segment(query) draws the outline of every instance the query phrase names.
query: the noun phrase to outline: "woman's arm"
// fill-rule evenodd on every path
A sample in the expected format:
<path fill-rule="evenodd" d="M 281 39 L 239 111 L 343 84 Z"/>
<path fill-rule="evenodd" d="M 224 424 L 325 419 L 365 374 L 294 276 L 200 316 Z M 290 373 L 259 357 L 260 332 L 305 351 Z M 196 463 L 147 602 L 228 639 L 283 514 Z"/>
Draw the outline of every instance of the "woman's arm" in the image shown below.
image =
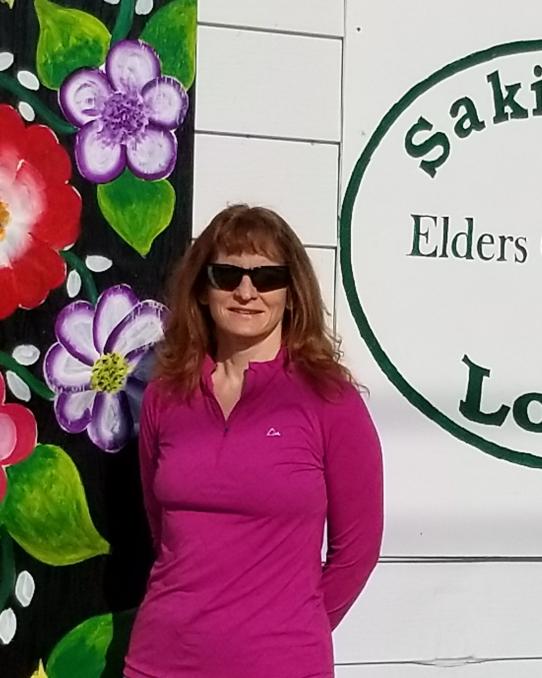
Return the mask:
<path fill-rule="evenodd" d="M 161 538 L 161 508 L 155 496 L 153 487 L 158 455 L 157 415 L 158 409 L 156 386 L 152 384 L 146 388 L 143 398 L 140 416 L 139 441 L 139 450 L 140 472 L 143 494 L 143 498 L 152 539 L 155 555 L 158 554 Z"/>
<path fill-rule="evenodd" d="M 337 402 L 326 403 L 324 410 L 325 462 L 325 476 L 328 502 L 327 517 L 327 553 L 323 571 L 322 585 L 325 605 L 332 630 L 336 627 L 362 591 L 378 559 L 381 544 L 383 525 L 383 486 L 381 448 L 375 428 L 363 400 L 354 387 L 348 386 Z"/>

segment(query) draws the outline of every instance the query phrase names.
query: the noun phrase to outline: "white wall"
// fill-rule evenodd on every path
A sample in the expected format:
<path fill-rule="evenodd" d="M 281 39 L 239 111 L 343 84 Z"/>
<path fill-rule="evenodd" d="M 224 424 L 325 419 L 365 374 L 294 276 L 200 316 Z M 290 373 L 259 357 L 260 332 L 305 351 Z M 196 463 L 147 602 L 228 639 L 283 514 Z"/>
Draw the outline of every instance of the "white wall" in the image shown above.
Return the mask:
<path fill-rule="evenodd" d="M 329 309 L 334 313 L 339 333 L 345 336 L 349 360 L 373 394 L 369 405 L 383 433 L 388 517 L 383 558 L 366 590 L 334 635 L 337 678 L 534 678 L 542 673 L 542 650 L 538 634 L 542 596 L 540 551 L 537 547 L 540 523 L 529 519 L 530 500 L 521 501 L 524 487 L 532 494 L 539 485 L 538 474 L 519 467 L 511 468 L 457 443 L 450 458 L 416 455 L 416 436 L 421 441 L 434 432 L 434 424 L 421 417 L 385 379 L 360 338 L 345 302 L 337 259 L 337 216 L 348 175 L 370 129 L 355 129 L 355 141 L 343 150 L 343 74 L 355 78 L 355 68 L 343 69 L 345 10 L 342 0 L 200 0 L 194 194 L 194 231 L 196 235 L 225 204 L 240 201 L 267 205 L 283 214 L 299 233 L 314 262 Z M 376 46 L 364 53 L 365 65 L 383 79 L 402 56 L 389 57 Z M 357 26 L 368 22 L 372 14 L 371 2 L 348 1 L 357 8 L 347 23 L 347 30 L 358 34 Z M 488 476 L 507 488 L 496 516 L 493 503 L 482 502 Z M 404 461 L 402 442 L 406 430 L 412 443 L 408 462 Z M 414 76 L 404 68 L 397 68 L 406 85 Z M 528 514 L 520 524 L 512 518 L 523 510 Z M 424 474 L 442 482 L 423 483 Z M 439 7 L 433 6 L 433 19 L 438 20 Z M 395 426 L 385 425 L 392 412 Z"/>
<path fill-rule="evenodd" d="M 256 2 L 248 0 L 224 3 L 220 0 L 200 0 L 194 184 L 194 234 L 200 232 L 216 212 L 228 203 L 246 202 L 268 206 L 278 211 L 291 223 L 305 244 L 317 271 L 328 310 L 333 313 L 334 307 L 339 174 L 339 149 L 341 134 L 341 87 L 343 8 L 341 4 L 322 0 L 306 0 L 299 2 L 269 0 Z"/>

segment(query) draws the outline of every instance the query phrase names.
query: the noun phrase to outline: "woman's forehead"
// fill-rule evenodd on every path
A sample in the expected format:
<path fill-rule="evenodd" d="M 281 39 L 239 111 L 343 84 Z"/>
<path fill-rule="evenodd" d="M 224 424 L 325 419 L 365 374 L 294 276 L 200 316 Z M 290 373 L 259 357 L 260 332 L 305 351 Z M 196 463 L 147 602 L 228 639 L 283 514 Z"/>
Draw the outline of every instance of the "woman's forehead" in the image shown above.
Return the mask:
<path fill-rule="evenodd" d="M 248 251 L 247 250 L 239 252 L 227 252 L 223 250 L 219 250 L 214 259 L 216 263 L 226 263 L 247 268 L 269 265 L 283 264 L 282 258 L 274 255 L 260 252 Z"/>

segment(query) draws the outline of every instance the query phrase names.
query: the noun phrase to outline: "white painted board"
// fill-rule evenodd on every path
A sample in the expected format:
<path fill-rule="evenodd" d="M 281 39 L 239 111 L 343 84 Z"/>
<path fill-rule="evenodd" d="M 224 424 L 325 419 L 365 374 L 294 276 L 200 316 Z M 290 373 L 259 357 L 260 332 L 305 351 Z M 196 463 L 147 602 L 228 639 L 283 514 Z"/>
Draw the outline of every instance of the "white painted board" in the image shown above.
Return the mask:
<path fill-rule="evenodd" d="M 344 5 L 343 0 L 262 0 L 238 0 L 234 3 L 227 3 L 222 0 L 199 0 L 198 7 L 199 21 L 219 23 L 231 25 L 257 27 L 274 30 L 293 31 L 326 35 L 340 36 L 344 35 Z"/>
<path fill-rule="evenodd" d="M 344 667 L 339 665 L 335 670 L 335 678 L 538 678 L 542 673 L 542 659 L 534 660 L 516 660 L 470 664 L 461 664 L 457 666 L 429 666 L 406 664 L 350 666 Z"/>
<path fill-rule="evenodd" d="M 328 248 L 317 248 L 307 247 L 306 249 L 311 261 L 319 283 L 325 307 L 329 314 L 328 321 L 329 326 L 333 327 L 335 280 L 335 250 Z"/>
<path fill-rule="evenodd" d="M 338 145 L 332 144 L 308 143 L 202 134 L 197 134 L 195 140 L 194 217 L 194 235 L 198 235 L 216 213 L 226 205 L 241 202 L 269 207 L 281 214 L 294 229 L 305 245 L 335 246 L 337 238 Z"/>
<path fill-rule="evenodd" d="M 198 31 L 198 92 L 196 106 L 196 130 L 339 142 L 340 133 L 341 71 L 342 41 L 329 39 L 201 26 Z"/>
<path fill-rule="evenodd" d="M 537 311 L 541 269 L 542 199 L 538 186 L 542 163 L 537 144 L 542 132 L 542 46 L 538 28 L 542 23 L 542 5 L 525 0 L 514 3 L 424 2 L 395 3 L 348 0 L 346 20 L 344 113 L 343 194 L 348 188 L 341 232 L 342 274 L 349 295 L 337 294 L 338 328 L 356 374 L 371 388 L 371 407 L 384 443 L 386 482 L 385 554 L 534 555 L 542 553 L 539 526 L 542 513 L 542 364 L 539 358 L 542 317 Z M 513 103 L 507 87 L 517 94 Z"/>
<path fill-rule="evenodd" d="M 378 565 L 364 592 L 334 633 L 335 661 L 340 664 L 351 664 L 363 662 L 421 662 L 450 665 L 489 659 L 540 657 L 540 611 L 542 604 L 542 563 L 383 563 Z"/>

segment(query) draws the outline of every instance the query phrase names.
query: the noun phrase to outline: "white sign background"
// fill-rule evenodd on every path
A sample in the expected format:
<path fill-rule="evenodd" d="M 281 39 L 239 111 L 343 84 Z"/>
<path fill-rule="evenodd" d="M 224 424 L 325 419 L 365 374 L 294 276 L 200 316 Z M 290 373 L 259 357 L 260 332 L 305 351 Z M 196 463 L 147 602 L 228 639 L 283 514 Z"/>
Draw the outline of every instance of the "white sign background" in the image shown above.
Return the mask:
<path fill-rule="evenodd" d="M 491 369 L 491 378 L 484 381 L 483 410 L 492 412 L 528 391 L 542 392 L 542 357 L 537 361 L 538 343 L 542 348 L 542 314 L 537 306 L 537 289 L 542 289 L 542 190 L 542 154 L 536 150 L 542 140 L 542 117 L 493 124 L 493 97 L 486 75 L 498 69 L 504 86 L 522 80 L 526 94 L 518 98 L 533 107 L 533 65 L 542 63 L 542 53 L 498 59 L 461 72 L 427 91 L 397 119 L 371 158 L 354 204 L 351 232 L 352 268 L 360 302 L 379 343 L 407 382 L 441 412 L 461 425 L 458 403 L 466 391 L 468 369 L 461 359 L 465 352 L 476 364 Z M 371 392 L 369 404 L 381 434 L 385 456 L 387 517 L 384 549 L 385 555 L 541 555 L 542 471 L 496 459 L 456 438 L 413 407 L 383 373 L 363 342 L 343 292 L 338 295 L 337 319 L 348 361 Z M 455 2 L 372 3 L 347 1 L 344 95 L 343 195 L 356 162 L 383 117 L 408 90 L 441 68 L 468 55 L 502 43 L 542 39 L 542 8 L 524 0 L 512 4 Z M 511 249 L 506 262 L 410 257 L 413 234 L 412 213 L 450 216 L 450 236 L 464 228 L 466 216 L 475 218 L 475 237 L 485 232 L 528 238 L 528 257 L 524 264 L 514 262 Z M 423 115 L 450 138 L 451 154 L 432 179 L 418 167 L 420 161 L 404 152 L 404 134 Z M 502 446 L 542 456 L 542 434 L 523 431 L 510 414 L 501 428 L 463 421 L 469 431 Z M 456 138 L 448 111 L 453 101 L 467 95 L 474 101 L 487 128 L 464 139 Z M 423 242 L 424 252 L 439 243 L 436 229 L 429 244 Z M 539 404 L 529 410 L 534 420 L 540 420 Z"/>

